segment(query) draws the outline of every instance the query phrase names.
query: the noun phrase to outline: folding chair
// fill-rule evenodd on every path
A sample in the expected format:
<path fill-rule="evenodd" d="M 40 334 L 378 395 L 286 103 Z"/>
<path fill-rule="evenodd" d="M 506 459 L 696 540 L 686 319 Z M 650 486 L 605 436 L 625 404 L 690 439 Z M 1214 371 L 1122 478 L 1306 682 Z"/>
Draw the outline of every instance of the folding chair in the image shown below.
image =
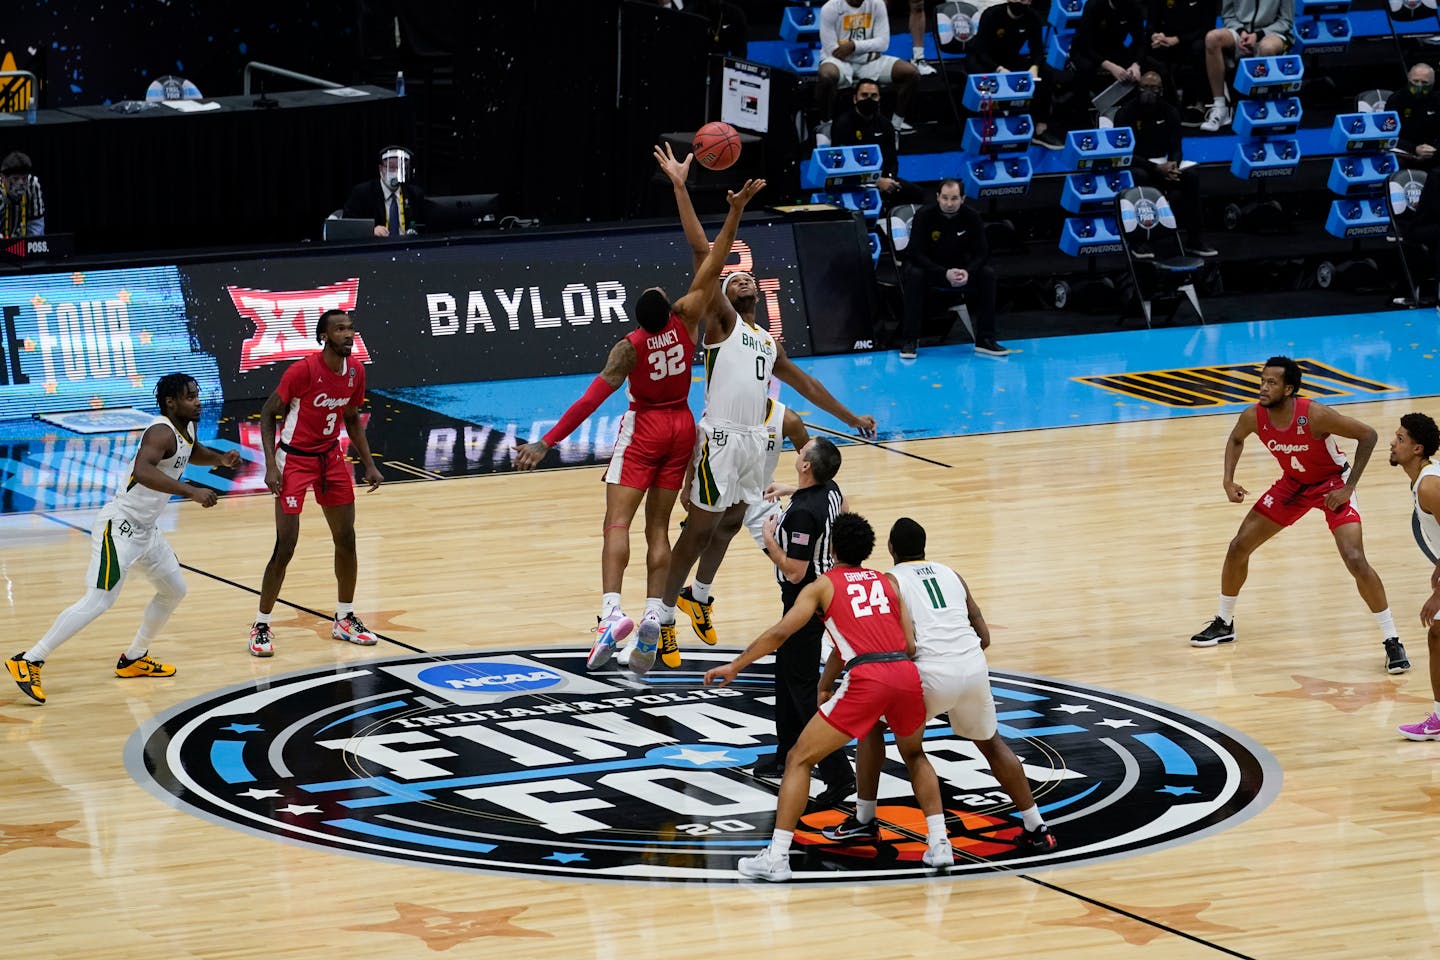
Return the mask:
<path fill-rule="evenodd" d="M 1163 194 L 1153 187 L 1141 186 L 1122 191 L 1116 198 L 1116 218 L 1130 273 L 1148 328 L 1152 322 L 1152 300 L 1173 298 L 1175 305 L 1166 319 L 1173 319 L 1179 307 L 1179 294 L 1183 294 L 1202 324 L 1205 322 L 1194 286 L 1195 277 L 1206 264 L 1201 257 L 1186 255 L 1172 209 Z M 1137 259 L 1132 248 L 1139 241 L 1148 244 L 1154 252 L 1153 258 Z"/>
<path fill-rule="evenodd" d="M 1390 230 L 1396 241 L 1408 296 L 1395 298 L 1395 304 L 1410 307 L 1418 306 L 1421 300 L 1419 284 L 1411 267 L 1406 250 L 1407 245 L 1419 244 L 1408 236 L 1427 178 L 1427 172 L 1416 170 L 1402 170 L 1390 175 L 1386 180 Z"/>
<path fill-rule="evenodd" d="M 941 76 L 957 127 L 963 130 L 963 117 L 955 90 L 957 85 L 963 87 L 968 71 L 965 67 L 966 48 L 978 28 L 980 10 L 974 3 L 949 0 L 936 7 L 932 37 L 935 43 Z M 952 79 L 951 70 L 956 73 Z"/>

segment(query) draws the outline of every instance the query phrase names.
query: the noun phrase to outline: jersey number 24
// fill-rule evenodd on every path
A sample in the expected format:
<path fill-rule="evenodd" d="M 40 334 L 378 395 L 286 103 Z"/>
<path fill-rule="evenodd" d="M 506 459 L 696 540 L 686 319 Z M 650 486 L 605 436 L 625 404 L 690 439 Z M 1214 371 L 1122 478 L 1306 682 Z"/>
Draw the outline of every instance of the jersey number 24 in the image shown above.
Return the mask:
<path fill-rule="evenodd" d="M 869 617 L 877 611 L 888 614 L 891 610 L 888 596 L 881 581 L 875 580 L 868 589 L 864 583 L 853 583 L 848 585 L 847 592 L 850 596 L 853 615 L 857 618 Z"/>

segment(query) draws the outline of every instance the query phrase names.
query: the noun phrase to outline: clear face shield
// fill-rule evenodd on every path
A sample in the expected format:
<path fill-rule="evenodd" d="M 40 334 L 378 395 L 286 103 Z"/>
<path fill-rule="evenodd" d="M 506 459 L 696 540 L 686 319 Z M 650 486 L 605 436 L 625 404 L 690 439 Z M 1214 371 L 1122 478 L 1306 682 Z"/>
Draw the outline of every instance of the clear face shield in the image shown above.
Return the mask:
<path fill-rule="evenodd" d="M 395 147 L 382 153 L 380 161 L 382 178 L 388 189 L 394 190 L 399 185 L 410 181 L 413 169 L 413 160 L 409 152 Z"/>

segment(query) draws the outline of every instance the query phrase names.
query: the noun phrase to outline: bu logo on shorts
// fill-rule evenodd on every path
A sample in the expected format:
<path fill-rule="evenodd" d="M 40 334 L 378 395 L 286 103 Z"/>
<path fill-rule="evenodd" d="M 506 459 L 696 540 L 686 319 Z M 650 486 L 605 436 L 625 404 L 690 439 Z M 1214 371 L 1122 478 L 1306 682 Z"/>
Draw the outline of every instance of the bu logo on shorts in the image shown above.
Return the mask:
<path fill-rule="evenodd" d="M 727 437 L 726 432 L 722 430 L 717 429 L 713 431 L 712 437 L 716 446 L 721 448 L 725 445 Z"/>
<path fill-rule="evenodd" d="M 134 529 L 128 520 L 122 520 L 122 522 L 119 526 L 118 531 L 121 535 L 128 537 L 132 535 Z"/>

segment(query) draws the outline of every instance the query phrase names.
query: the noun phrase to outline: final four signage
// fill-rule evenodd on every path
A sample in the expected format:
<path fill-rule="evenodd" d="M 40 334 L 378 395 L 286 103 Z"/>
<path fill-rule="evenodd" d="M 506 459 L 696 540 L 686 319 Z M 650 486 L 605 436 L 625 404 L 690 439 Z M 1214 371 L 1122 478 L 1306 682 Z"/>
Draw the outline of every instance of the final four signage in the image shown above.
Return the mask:
<path fill-rule="evenodd" d="M 730 653 L 687 653 L 689 671 L 658 671 L 645 682 L 618 670 L 586 675 L 583 649 L 403 657 L 299 673 L 218 693 L 175 708 L 131 737 L 126 760 L 132 776 L 176 806 L 241 828 L 359 854 L 424 864 L 552 877 L 716 882 L 737 879 L 735 861 L 767 843 L 777 788 L 749 771 L 774 749 L 769 667 L 758 665 L 731 688 L 708 689 L 699 684 L 702 670 Z M 1086 862 L 1187 841 L 1253 816 L 1279 791 L 1279 768 L 1266 751 L 1234 732 L 1140 698 L 1038 677 L 994 674 L 1001 729 L 1021 757 L 1039 803 L 1063 845 L 1049 856 L 1025 855 L 1012 844 L 1021 824 L 976 749 L 936 719 L 927 730 L 927 750 L 940 778 L 957 859 L 954 878 Z M 920 865 L 924 827 L 894 749 L 880 788 L 881 844 L 844 847 L 824 840 L 819 830 L 845 815 L 836 810 L 810 812 L 797 833 L 792 862 L 797 882 L 917 879 L 934 874 Z"/>

